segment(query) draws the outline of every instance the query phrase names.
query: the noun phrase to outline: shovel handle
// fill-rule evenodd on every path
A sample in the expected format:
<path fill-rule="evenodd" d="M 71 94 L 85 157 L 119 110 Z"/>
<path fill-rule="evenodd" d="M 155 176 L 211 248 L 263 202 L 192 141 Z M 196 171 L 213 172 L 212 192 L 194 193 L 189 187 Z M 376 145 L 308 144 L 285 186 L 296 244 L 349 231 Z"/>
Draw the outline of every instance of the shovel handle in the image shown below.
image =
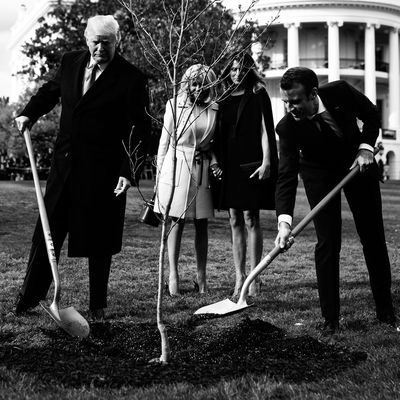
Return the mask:
<path fill-rule="evenodd" d="M 300 221 L 292 231 L 288 242 L 289 248 L 293 243 L 295 238 L 335 196 L 339 193 L 342 188 L 360 172 L 360 168 L 357 164 L 316 206 Z M 240 296 L 237 304 L 245 304 L 248 289 L 253 280 L 283 251 L 278 245 L 273 250 L 264 257 L 248 276 L 245 281 L 241 290 Z M 374 150 L 374 156 L 380 150 L 376 147 Z"/>
<path fill-rule="evenodd" d="M 31 170 L 32 172 L 40 216 L 47 252 L 55 286 L 54 298 L 53 303 L 58 303 L 60 296 L 60 284 L 58 270 L 53 241 L 52 238 L 43 196 L 37 171 L 35 159 L 29 130 L 26 128 L 24 131 L 24 137 L 29 157 Z"/>

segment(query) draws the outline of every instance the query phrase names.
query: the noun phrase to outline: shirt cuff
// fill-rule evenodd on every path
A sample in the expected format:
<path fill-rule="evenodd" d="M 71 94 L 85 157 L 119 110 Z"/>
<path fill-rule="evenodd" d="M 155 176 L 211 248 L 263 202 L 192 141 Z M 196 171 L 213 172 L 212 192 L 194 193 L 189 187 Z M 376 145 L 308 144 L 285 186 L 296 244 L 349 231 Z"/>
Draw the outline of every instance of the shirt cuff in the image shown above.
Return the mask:
<path fill-rule="evenodd" d="M 373 146 L 370 145 L 366 143 L 361 143 L 359 146 L 358 150 L 363 150 L 361 149 L 372 151 L 370 152 L 374 153 L 374 150 Z"/>
<path fill-rule="evenodd" d="M 292 226 L 292 216 L 291 216 L 287 214 L 282 214 L 278 216 L 278 228 L 279 230 L 279 226 L 280 222 L 285 222 Z"/>

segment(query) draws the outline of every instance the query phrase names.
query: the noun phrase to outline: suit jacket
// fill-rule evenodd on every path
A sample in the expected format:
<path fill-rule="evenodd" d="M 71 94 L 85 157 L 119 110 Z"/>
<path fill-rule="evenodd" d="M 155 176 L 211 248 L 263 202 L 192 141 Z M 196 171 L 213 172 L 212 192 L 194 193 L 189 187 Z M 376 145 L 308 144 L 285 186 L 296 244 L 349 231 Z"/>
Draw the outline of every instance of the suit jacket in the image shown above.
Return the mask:
<path fill-rule="evenodd" d="M 197 140 L 196 127 L 196 120 L 198 116 L 187 102 L 178 105 L 176 116 L 173 112 L 173 100 L 167 101 L 162 133 L 160 139 L 157 157 L 157 194 L 154 207 L 155 211 L 164 214 L 171 194 L 173 177 L 175 181 L 173 198 L 169 215 L 184 218 L 188 203 L 194 200 L 189 198 L 189 192 L 191 180 L 196 181 L 196 205 L 199 209 L 195 211 L 200 215 L 207 213 L 211 197 L 209 178 L 210 153 L 211 141 L 215 130 L 218 105 L 214 103 L 201 112 L 207 117 L 207 127 L 200 140 Z M 175 121 L 179 121 L 176 128 L 177 141 L 176 152 L 171 144 L 171 136 L 174 132 L 175 126 Z M 173 174 L 173 157 L 174 153 L 177 159 L 176 163 L 175 176 Z M 195 159 L 196 152 L 200 154 L 196 157 L 200 162 L 196 164 Z"/>
<path fill-rule="evenodd" d="M 341 139 L 331 137 L 331 141 L 316 140 L 312 141 L 308 138 L 315 137 L 310 134 L 315 125 L 309 120 L 296 122 L 290 113 L 284 116 L 276 127 L 276 131 L 279 136 L 279 149 L 280 157 L 279 170 L 276 194 L 276 207 L 277 215 L 284 214 L 293 215 L 299 173 L 304 168 L 313 168 L 346 171 L 354 160 L 360 143 L 364 143 L 374 146 L 379 133 L 380 119 L 376 108 L 367 97 L 346 82 L 339 80 L 320 87 L 318 93 L 323 103 L 344 135 Z M 358 127 L 356 117 L 363 122 L 362 130 Z"/>
<path fill-rule="evenodd" d="M 45 204 L 50 218 L 63 190 L 68 192 L 69 232 L 69 243 L 68 252 L 70 256 L 87 256 L 95 254 L 116 254 L 121 248 L 126 196 L 122 194 L 116 198 L 113 191 L 121 175 L 134 182 L 138 180 L 140 167 L 134 177 L 131 172 L 130 161 L 125 149 L 136 152 L 131 159 L 134 163 L 145 155 L 145 143 L 149 133 L 149 120 L 145 112 L 148 106 L 147 79 L 139 70 L 117 54 L 88 91 L 82 96 L 84 70 L 90 57 L 89 51 L 76 51 L 64 54 L 59 68 L 53 79 L 42 86 L 29 102 L 20 114 L 29 117 L 32 122 L 48 112 L 61 100 L 60 130 L 55 142 L 53 159 L 46 189 Z M 38 224 L 33 240 L 39 238 L 40 225 Z"/>

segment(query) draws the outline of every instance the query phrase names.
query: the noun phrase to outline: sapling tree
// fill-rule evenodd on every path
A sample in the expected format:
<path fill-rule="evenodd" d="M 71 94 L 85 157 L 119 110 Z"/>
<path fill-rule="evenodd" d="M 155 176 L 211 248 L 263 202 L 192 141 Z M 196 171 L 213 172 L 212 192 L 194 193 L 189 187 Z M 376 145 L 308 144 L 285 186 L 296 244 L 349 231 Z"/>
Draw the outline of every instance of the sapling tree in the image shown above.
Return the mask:
<path fill-rule="evenodd" d="M 172 179 L 168 200 L 164 205 L 160 215 L 161 227 L 161 234 L 159 254 L 157 313 L 157 323 L 161 338 L 161 356 L 154 361 L 167 363 L 170 357 L 170 349 L 167 331 L 163 316 L 163 304 L 165 264 L 165 251 L 169 234 L 175 223 L 170 217 L 171 204 L 174 198 L 177 161 L 177 144 L 183 132 L 196 121 L 196 117 L 182 120 L 182 115 L 178 110 L 178 99 L 180 95 L 181 79 L 183 72 L 190 66 L 198 63 L 218 72 L 223 64 L 230 63 L 232 54 L 239 49 L 243 52 L 248 52 L 251 44 L 250 36 L 254 41 L 254 30 L 252 24 L 246 24 L 246 17 L 257 1 L 250 1 L 249 7 L 241 12 L 239 21 L 232 25 L 232 15 L 216 0 L 159 0 L 156 14 L 144 12 L 142 0 L 119 0 L 131 16 L 139 44 L 150 68 L 161 81 L 157 87 L 161 89 L 158 94 L 167 102 L 173 114 L 173 126 L 169 131 L 169 145 L 174 149 L 171 153 Z M 218 78 L 212 84 L 217 95 L 214 100 L 206 109 L 224 98 L 226 92 L 220 90 L 221 82 Z M 161 127 L 163 122 L 155 114 L 151 114 L 154 123 Z M 267 27 L 257 32 L 256 39 L 264 35 Z M 203 90 L 210 90 L 210 84 L 203 83 Z M 193 201 L 196 194 L 188 200 L 188 205 Z M 156 193 L 159 189 L 157 178 L 155 187 Z M 161 170 L 161 165 L 156 165 L 157 172 Z M 157 29 L 149 29 L 156 25 Z M 189 170 L 192 166 L 186 165 Z M 153 18 L 157 18 L 156 24 Z M 193 104 L 197 103 L 195 98 Z"/>

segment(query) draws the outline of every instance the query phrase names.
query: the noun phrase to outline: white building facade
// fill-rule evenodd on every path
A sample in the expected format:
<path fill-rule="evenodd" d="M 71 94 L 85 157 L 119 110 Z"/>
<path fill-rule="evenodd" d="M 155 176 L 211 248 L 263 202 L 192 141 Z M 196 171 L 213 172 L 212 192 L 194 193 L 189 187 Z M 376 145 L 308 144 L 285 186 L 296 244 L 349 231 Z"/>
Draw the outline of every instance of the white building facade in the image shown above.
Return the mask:
<path fill-rule="evenodd" d="M 317 73 L 321 84 L 338 79 L 344 79 L 366 95 L 379 109 L 382 119 L 382 129 L 378 140 L 384 145 L 384 151 L 381 157 L 386 165 L 386 173 L 390 179 L 400 179 L 400 47 L 399 42 L 400 20 L 400 0 L 319 0 L 298 0 L 286 1 L 260 0 L 247 16 L 257 22 L 261 27 L 269 24 L 271 20 L 277 16 L 268 29 L 267 35 L 271 41 L 263 53 L 270 58 L 269 64 L 263 72 L 267 79 L 268 89 L 273 105 L 275 124 L 283 117 L 285 112 L 279 91 L 279 81 L 286 68 L 302 65 L 311 68 Z"/>

